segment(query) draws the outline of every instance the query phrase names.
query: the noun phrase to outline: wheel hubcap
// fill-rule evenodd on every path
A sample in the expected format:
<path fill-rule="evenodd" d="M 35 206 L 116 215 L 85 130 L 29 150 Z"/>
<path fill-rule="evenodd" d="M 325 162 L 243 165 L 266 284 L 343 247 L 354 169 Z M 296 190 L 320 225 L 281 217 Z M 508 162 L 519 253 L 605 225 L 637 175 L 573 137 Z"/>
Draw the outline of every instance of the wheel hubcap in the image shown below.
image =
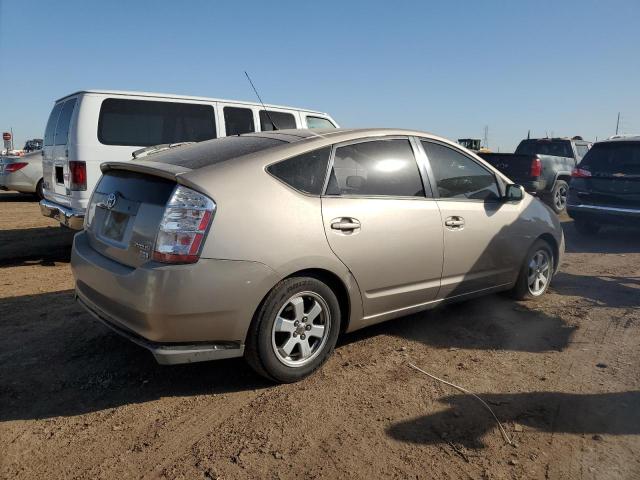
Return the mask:
<path fill-rule="evenodd" d="M 528 267 L 528 288 L 530 293 L 535 296 L 541 295 L 545 290 L 549 282 L 551 275 L 551 262 L 549 254 L 544 250 L 538 250 L 533 256 Z"/>
<path fill-rule="evenodd" d="M 303 292 L 295 295 L 287 300 L 277 314 L 272 331 L 272 346 L 279 361 L 288 366 L 301 367 L 312 361 L 322 350 L 327 340 L 330 328 L 331 319 L 329 309 L 324 299 L 320 296 L 313 292 Z"/>
<path fill-rule="evenodd" d="M 557 189 L 555 196 L 555 204 L 558 209 L 563 209 L 566 204 L 567 193 L 567 189 L 563 186 Z"/>

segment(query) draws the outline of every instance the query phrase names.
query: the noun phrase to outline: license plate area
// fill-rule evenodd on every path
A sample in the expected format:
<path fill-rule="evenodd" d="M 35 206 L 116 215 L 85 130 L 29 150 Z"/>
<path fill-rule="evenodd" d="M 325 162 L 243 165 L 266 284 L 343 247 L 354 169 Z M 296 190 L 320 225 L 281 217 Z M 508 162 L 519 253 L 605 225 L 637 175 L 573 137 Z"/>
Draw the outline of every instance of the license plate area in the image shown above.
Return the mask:
<path fill-rule="evenodd" d="M 108 239 L 117 242 L 122 242 L 126 229 L 129 217 L 127 214 L 115 211 L 108 211 L 102 230 L 102 235 Z"/>

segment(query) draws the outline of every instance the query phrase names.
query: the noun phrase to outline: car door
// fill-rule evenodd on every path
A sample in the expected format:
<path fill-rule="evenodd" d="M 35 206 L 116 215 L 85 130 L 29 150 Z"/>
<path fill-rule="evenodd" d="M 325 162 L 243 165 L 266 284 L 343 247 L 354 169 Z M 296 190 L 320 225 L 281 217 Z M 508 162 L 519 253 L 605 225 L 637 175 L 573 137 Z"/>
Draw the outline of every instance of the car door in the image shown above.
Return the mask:
<path fill-rule="evenodd" d="M 448 298 L 480 291 L 512 282 L 520 267 L 523 245 L 529 245 L 522 236 L 526 230 L 519 228 L 518 217 L 520 209 L 519 205 L 502 201 L 502 190 L 494 173 L 479 161 L 451 146 L 431 140 L 421 140 L 420 143 L 428 158 L 427 166 L 430 177 L 435 183 L 433 190 L 442 215 L 444 238 L 444 260 L 439 298 Z"/>
<path fill-rule="evenodd" d="M 425 190 L 423 163 L 418 165 L 414 151 L 416 147 L 408 137 L 382 138 L 339 144 L 334 149 L 328 182 L 322 200 L 322 213 L 326 236 L 333 251 L 351 271 L 362 292 L 365 322 L 373 323 L 398 314 L 409 307 L 422 305 L 434 300 L 439 289 L 443 254 L 442 224 L 437 204 L 431 197 L 430 189 Z"/>

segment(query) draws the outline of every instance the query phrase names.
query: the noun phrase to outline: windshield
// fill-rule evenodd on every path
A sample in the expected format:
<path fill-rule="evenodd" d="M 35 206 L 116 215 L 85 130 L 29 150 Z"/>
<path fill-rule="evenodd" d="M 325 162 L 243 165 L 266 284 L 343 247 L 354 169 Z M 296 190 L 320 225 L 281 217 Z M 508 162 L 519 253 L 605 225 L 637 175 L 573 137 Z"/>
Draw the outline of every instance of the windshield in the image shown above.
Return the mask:
<path fill-rule="evenodd" d="M 590 149 L 580 164 L 580 167 L 590 171 L 595 176 L 601 175 L 610 176 L 640 176 L 640 142 L 623 141 L 625 142 L 608 142 L 596 144 Z"/>
<path fill-rule="evenodd" d="M 560 141 L 532 140 L 530 141 L 526 140 L 521 142 L 515 152 L 516 154 L 535 155 L 537 154 L 542 155 L 547 155 L 573 158 L 573 154 L 570 142 L 568 141 Z"/>

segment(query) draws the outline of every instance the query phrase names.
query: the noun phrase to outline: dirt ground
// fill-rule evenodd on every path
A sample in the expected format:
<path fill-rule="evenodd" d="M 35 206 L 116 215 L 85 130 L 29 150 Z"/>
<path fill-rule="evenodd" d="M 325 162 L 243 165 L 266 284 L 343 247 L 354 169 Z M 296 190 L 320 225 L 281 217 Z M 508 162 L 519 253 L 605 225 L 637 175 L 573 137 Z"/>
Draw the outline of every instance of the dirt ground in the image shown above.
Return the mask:
<path fill-rule="evenodd" d="M 149 353 L 105 329 L 73 302 L 69 255 L 70 234 L 39 215 L 37 202 L 28 196 L 0 193 L 0 478 L 166 478 L 205 479 L 265 478 L 578 479 L 640 479 L 640 242 L 638 232 L 610 229 L 593 238 L 579 237 L 568 218 L 563 219 L 568 251 L 550 291 L 541 301 L 516 303 L 503 295 L 495 295 L 382 324 L 342 338 L 333 358 L 316 374 L 299 384 L 274 386 L 260 379 L 240 360 L 169 367 L 157 365 Z M 409 369 L 408 362 L 477 393 L 489 403 L 515 443 L 507 446 L 489 413 L 472 398 Z"/>

